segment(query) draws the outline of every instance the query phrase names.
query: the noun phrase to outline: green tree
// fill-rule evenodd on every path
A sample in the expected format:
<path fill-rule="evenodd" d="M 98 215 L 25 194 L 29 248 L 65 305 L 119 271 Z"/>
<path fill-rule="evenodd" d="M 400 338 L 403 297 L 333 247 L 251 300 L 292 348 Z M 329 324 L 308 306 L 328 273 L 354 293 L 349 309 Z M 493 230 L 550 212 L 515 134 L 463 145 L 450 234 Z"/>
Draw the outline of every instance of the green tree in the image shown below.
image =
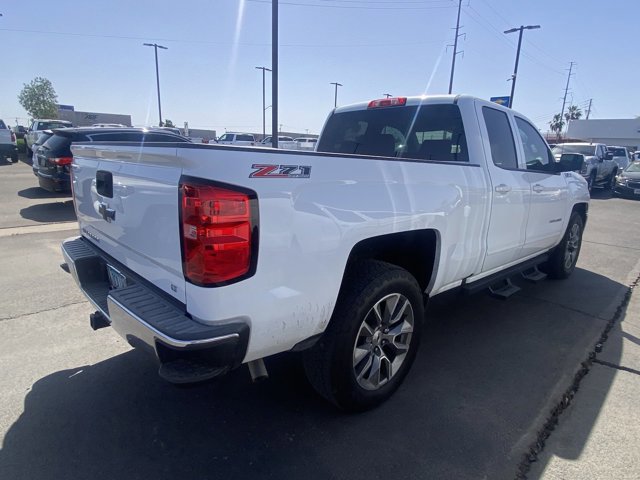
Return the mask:
<path fill-rule="evenodd" d="M 558 138 L 559 139 L 560 139 L 565 123 L 562 119 L 562 115 L 560 114 L 555 114 L 553 117 L 551 122 L 549 122 L 551 131 L 555 132 Z"/>
<path fill-rule="evenodd" d="M 565 118 L 568 123 L 571 120 L 576 120 L 581 118 L 583 113 L 578 106 L 575 105 L 571 105 L 568 110 L 565 114 Z"/>
<path fill-rule="evenodd" d="M 23 88 L 18 96 L 19 101 L 22 106 L 32 118 L 57 118 L 58 107 L 57 106 L 57 95 L 51 83 L 48 79 L 41 77 L 36 77 L 28 84 L 24 84 Z"/>
<path fill-rule="evenodd" d="M 167 119 L 165 119 L 164 124 L 165 127 L 170 127 L 174 128 L 175 126 L 171 120 Z"/>

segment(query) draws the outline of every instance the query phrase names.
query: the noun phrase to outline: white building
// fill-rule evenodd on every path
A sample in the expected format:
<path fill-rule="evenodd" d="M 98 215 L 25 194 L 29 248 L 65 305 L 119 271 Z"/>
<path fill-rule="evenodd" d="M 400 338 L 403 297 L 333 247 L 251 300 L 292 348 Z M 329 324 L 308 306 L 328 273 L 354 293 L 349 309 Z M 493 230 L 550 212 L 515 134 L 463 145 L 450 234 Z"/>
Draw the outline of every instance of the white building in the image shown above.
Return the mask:
<path fill-rule="evenodd" d="M 629 147 L 634 150 L 640 149 L 640 118 L 635 119 L 605 119 L 573 120 L 569 122 L 568 129 L 566 137 L 570 139 L 576 139 L 597 143 L 603 143 L 608 145 Z"/>

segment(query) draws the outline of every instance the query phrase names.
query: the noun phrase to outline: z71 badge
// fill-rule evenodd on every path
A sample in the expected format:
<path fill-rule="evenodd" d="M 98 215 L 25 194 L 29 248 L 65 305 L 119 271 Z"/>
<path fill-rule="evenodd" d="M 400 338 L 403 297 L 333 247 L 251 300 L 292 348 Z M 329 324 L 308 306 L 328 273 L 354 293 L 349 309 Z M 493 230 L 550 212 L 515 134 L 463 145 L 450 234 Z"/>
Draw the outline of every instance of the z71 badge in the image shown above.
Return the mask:
<path fill-rule="evenodd" d="M 254 164 L 251 168 L 256 169 L 248 176 L 251 178 L 310 178 L 311 166 L 289 165 Z"/>

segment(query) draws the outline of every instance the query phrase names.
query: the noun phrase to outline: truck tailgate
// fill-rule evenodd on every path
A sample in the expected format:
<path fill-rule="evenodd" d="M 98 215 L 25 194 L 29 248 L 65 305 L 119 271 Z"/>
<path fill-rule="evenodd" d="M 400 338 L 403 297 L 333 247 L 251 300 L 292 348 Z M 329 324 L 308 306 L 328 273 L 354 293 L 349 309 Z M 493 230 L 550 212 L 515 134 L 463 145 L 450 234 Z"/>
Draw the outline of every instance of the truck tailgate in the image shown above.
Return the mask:
<path fill-rule="evenodd" d="M 179 220 L 178 187 L 182 170 L 175 148 L 167 146 L 138 146 L 110 144 L 106 147 L 94 144 L 90 145 L 80 144 L 73 146 L 74 162 L 72 170 L 75 206 L 82 235 L 106 253 L 136 273 L 181 302 L 185 303 L 185 282 L 182 269 Z"/>

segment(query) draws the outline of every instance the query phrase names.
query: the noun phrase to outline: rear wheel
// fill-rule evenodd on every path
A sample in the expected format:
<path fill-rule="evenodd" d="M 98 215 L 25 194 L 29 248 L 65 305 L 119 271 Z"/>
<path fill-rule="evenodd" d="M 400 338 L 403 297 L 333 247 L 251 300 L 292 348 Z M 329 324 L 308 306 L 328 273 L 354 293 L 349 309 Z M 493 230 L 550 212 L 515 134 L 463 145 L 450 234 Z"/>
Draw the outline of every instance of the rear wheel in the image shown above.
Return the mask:
<path fill-rule="evenodd" d="M 399 267 L 379 261 L 365 261 L 352 268 L 347 275 L 329 326 L 317 344 L 304 354 L 305 369 L 310 382 L 319 393 L 340 408 L 351 411 L 362 411 L 376 406 L 391 396 L 400 385 L 410 368 L 415 357 L 419 342 L 424 313 L 422 294 L 415 278 L 407 271 Z"/>
<path fill-rule="evenodd" d="M 19 160 L 18 154 L 16 153 L 15 153 L 11 155 L 11 160 L 13 163 L 17 163 Z"/>
<path fill-rule="evenodd" d="M 565 234 L 561 242 L 554 249 L 548 261 L 544 264 L 543 269 L 551 278 L 560 279 L 564 279 L 569 277 L 575 268 L 581 247 L 582 237 L 584 226 L 583 219 L 579 213 L 572 212 Z"/>

